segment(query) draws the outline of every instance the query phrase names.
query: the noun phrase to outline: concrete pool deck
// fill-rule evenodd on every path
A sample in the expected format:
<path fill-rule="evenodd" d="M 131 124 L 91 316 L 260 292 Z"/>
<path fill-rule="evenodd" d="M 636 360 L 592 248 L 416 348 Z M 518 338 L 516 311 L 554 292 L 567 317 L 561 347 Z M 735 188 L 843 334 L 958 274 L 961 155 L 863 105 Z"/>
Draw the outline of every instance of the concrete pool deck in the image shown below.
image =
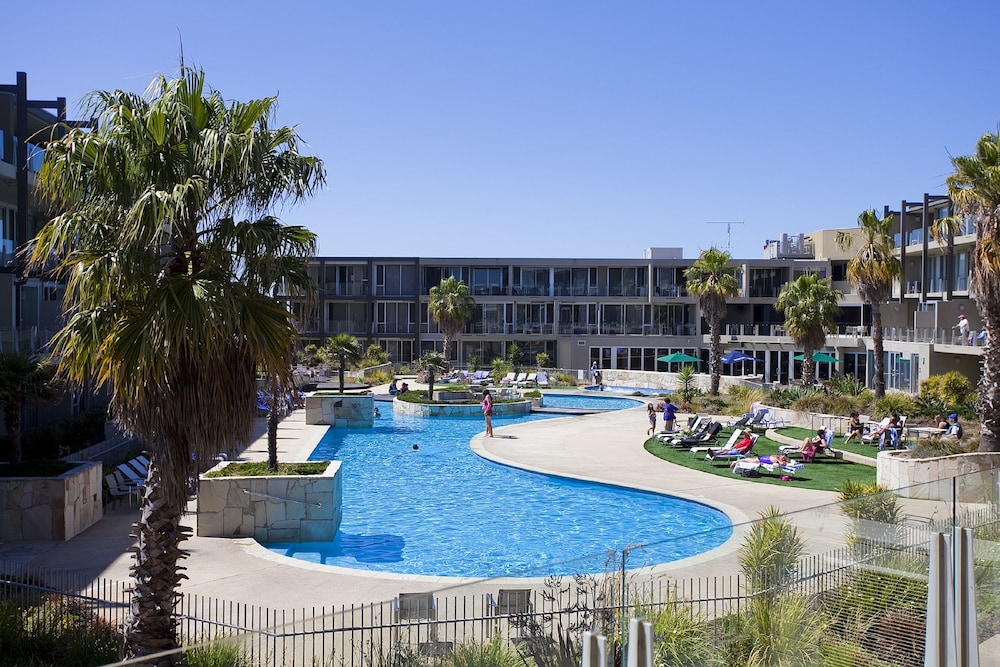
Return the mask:
<path fill-rule="evenodd" d="M 643 405 L 631 409 L 496 427 L 496 438 L 474 437 L 471 445 L 476 452 L 497 462 L 531 470 L 667 493 L 704 502 L 727 512 L 736 524 L 752 519 L 768 506 L 777 505 L 786 513 L 833 504 L 836 493 L 752 483 L 741 479 L 705 474 L 665 462 L 644 451 L 648 423 Z M 272 554 L 251 540 L 193 536 L 183 544 L 190 556 L 182 562 L 188 578 L 181 586 L 181 591 L 236 603 L 249 603 L 279 609 L 358 604 L 390 600 L 400 592 L 454 589 L 458 594 L 495 591 L 498 581 L 372 573 L 312 564 Z M 0 544 L 0 558 L 96 577 L 128 581 L 132 525 L 139 513 L 123 503 L 95 526 L 66 542 Z M 731 540 L 718 549 L 685 560 L 643 569 L 644 576 L 676 578 L 735 574 L 738 570 L 736 555 L 742 529 L 737 527 Z M 288 415 L 279 425 L 279 460 L 305 460 L 328 428 L 304 424 L 303 409 Z M 815 529 L 808 537 L 833 546 L 842 539 L 837 512 L 833 509 L 813 514 L 805 523 Z M 266 436 L 260 419 L 257 438 L 242 453 L 239 460 L 266 460 Z M 193 527 L 195 516 L 191 507 L 185 524 Z"/>

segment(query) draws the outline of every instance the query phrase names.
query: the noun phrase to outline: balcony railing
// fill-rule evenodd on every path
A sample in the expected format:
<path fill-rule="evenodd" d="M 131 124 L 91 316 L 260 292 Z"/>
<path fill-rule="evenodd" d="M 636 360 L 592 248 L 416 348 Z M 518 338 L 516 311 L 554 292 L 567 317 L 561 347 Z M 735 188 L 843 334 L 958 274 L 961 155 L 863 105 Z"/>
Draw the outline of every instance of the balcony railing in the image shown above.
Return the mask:
<path fill-rule="evenodd" d="M 674 284 L 662 284 L 654 287 L 654 295 L 669 298 L 684 297 L 688 296 L 688 294 L 685 286 Z"/>
<path fill-rule="evenodd" d="M 356 320 L 351 319 L 347 320 L 329 320 L 330 333 L 366 333 L 370 330 L 368 321 L 360 319 Z"/>
<path fill-rule="evenodd" d="M 363 282 L 354 283 L 340 284 L 329 282 L 324 284 L 324 288 L 325 296 L 347 296 L 351 297 L 362 296 L 367 296 L 368 292 L 368 284 Z"/>
<path fill-rule="evenodd" d="M 883 340 L 887 341 L 921 343 L 970 347 L 985 347 L 988 337 L 985 331 L 971 332 L 964 342 L 958 328 L 917 328 L 883 327 Z"/>
<path fill-rule="evenodd" d="M 375 333 L 382 334 L 411 334 L 415 333 L 416 325 L 411 323 L 375 323 Z"/>

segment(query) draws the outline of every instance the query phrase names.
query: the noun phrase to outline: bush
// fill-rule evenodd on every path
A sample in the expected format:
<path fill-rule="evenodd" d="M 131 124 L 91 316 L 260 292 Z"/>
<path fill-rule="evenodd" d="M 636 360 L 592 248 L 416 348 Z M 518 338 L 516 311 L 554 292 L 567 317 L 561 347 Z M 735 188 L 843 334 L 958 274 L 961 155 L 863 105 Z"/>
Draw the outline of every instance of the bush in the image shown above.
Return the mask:
<path fill-rule="evenodd" d="M 761 388 L 742 385 L 734 385 L 729 388 L 728 392 L 731 402 L 731 410 L 732 414 L 743 414 L 751 412 L 755 404 L 764 402 L 767 396 L 766 392 Z"/>
<path fill-rule="evenodd" d="M 549 368 L 551 365 L 551 358 L 546 352 L 540 352 L 536 354 L 535 360 L 537 368 Z"/>
<path fill-rule="evenodd" d="M 930 416 L 941 413 L 959 412 L 963 417 L 970 418 L 975 417 L 977 395 L 966 377 L 957 371 L 951 371 L 944 374 L 931 376 L 920 383 L 919 403 L 932 411 L 923 414 Z"/>
<path fill-rule="evenodd" d="M 379 370 L 365 375 L 363 379 L 368 386 L 373 386 L 390 383 L 394 377 L 393 374 L 387 371 Z"/>
<path fill-rule="evenodd" d="M 473 641 L 467 644 L 458 645 L 440 664 L 444 667 L 523 667 L 524 663 L 518 651 L 499 635 L 495 635 L 492 639 L 484 643 Z"/>
<path fill-rule="evenodd" d="M 107 410 L 103 408 L 75 414 L 26 431 L 22 435 L 22 447 L 24 452 L 30 453 L 33 458 L 41 458 L 56 459 L 83 449 L 104 439 Z"/>
<path fill-rule="evenodd" d="M 917 408 L 913 399 L 908 395 L 902 392 L 894 391 L 886 393 L 884 397 L 876 402 L 874 408 L 873 415 L 880 418 L 890 416 L 894 414 L 908 416 L 916 413 Z"/>
<path fill-rule="evenodd" d="M 576 386 L 577 382 L 575 378 L 571 375 L 566 373 L 558 372 L 554 374 L 555 384 L 562 386 Z M 550 378 L 550 384 L 552 379 Z"/>
<path fill-rule="evenodd" d="M 791 408 L 798 411 L 847 416 L 854 411 L 861 411 L 866 405 L 857 397 L 846 395 L 827 394 L 822 392 L 811 392 L 792 403 Z"/>
<path fill-rule="evenodd" d="M 868 390 L 863 381 L 857 379 L 852 375 L 835 375 L 826 381 L 825 385 L 829 391 L 842 395 L 860 397 Z"/>

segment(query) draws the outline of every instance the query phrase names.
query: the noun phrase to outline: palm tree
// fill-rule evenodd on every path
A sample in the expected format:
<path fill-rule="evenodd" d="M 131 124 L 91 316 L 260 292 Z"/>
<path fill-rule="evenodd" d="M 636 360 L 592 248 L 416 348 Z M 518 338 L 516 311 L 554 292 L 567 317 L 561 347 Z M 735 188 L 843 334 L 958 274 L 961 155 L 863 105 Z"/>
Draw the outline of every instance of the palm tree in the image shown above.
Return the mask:
<path fill-rule="evenodd" d="M 699 305 L 702 315 L 709 324 L 710 338 L 710 360 L 711 394 L 718 395 L 721 371 L 721 323 L 726 314 L 728 299 L 739 295 L 739 288 L 735 268 L 729 265 L 731 258 L 729 253 L 713 247 L 708 250 L 702 251 L 699 257 L 684 273 L 688 292 L 699 299 Z"/>
<path fill-rule="evenodd" d="M 463 281 L 457 280 L 453 275 L 441 280 L 440 285 L 430 288 L 429 292 L 428 311 L 432 317 L 439 325 L 444 337 L 444 357 L 447 363 L 451 358 L 451 343 L 461 332 L 472 316 L 476 304 L 474 299 L 469 295 L 468 287 Z"/>
<path fill-rule="evenodd" d="M 231 103 L 206 86 L 204 72 L 183 68 L 178 78 L 156 77 L 144 96 L 119 90 L 93 93 L 89 99 L 89 114 L 100 119 L 97 131 L 68 128 L 64 137 L 48 142 L 38 187 L 57 215 L 44 226 L 30 248 L 29 268 L 52 271 L 67 282 L 65 309 L 69 321 L 51 342 L 61 372 L 77 386 L 93 379 L 110 388 L 112 414 L 120 429 L 141 439 L 151 453 L 140 517 L 136 523 L 131 612 L 125 627 L 125 654 L 159 666 L 173 663 L 163 652 L 178 648 L 173 612 L 183 574 L 177 562 L 186 555 L 180 546 L 191 530 L 180 524 L 194 461 L 206 461 L 250 437 L 256 414 L 257 369 L 291 383 L 287 355 L 297 338 L 288 305 L 261 292 L 260 284 L 281 277 L 290 293 L 309 289 L 297 264 L 283 266 L 262 282 L 257 261 L 279 244 L 264 244 L 259 235 L 272 234 L 283 240 L 303 230 L 281 226 L 267 216 L 272 207 L 308 196 L 324 182 L 322 161 L 300 154 L 294 129 L 272 127 L 275 98 Z"/>
<path fill-rule="evenodd" d="M 324 352 L 328 360 L 336 359 L 338 364 L 339 391 L 344 392 L 345 376 L 345 371 L 348 365 L 358 363 L 363 357 L 362 348 L 357 338 L 350 334 L 341 333 L 327 339 L 324 346 Z"/>
<path fill-rule="evenodd" d="M 3 407 L 4 421 L 9 443 L 9 460 L 11 467 L 16 468 L 22 462 L 21 427 L 22 410 L 26 403 L 33 401 L 48 403 L 57 400 L 62 393 L 62 385 L 55 377 L 55 365 L 41 357 L 20 352 L 0 352 L 0 403 Z"/>
<path fill-rule="evenodd" d="M 419 368 L 427 372 L 428 393 L 427 396 L 429 400 L 433 400 L 433 393 L 435 373 L 442 373 L 448 370 L 448 366 L 447 362 L 442 354 L 433 350 L 422 355 L 418 361 Z"/>
<path fill-rule="evenodd" d="M 881 305 L 888 302 L 891 297 L 893 282 L 903 274 L 900 261 L 894 254 L 894 242 L 891 227 L 891 218 L 879 218 L 873 208 L 859 214 L 857 221 L 859 232 L 852 233 L 842 231 L 837 233 L 836 242 L 842 250 L 850 250 L 858 237 L 860 243 L 857 252 L 847 263 L 847 277 L 858 293 L 863 303 L 871 305 L 871 323 L 874 352 L 874 393 L 876 399 L 883 398 L 885 391 L 883 334 L 881 315 Z"/>
<path fill-rule="evenodd" d="M 821 278 L 816 274 L 804 274 L 794 281 L 784 285 L 775 304 L 776 309 L 785 314 L 785 327 L 796 344 L 804 349 L 801 381 L 804 385 L 810 386 L 814 377 L 814 364 L 813 353 L 825 345 L 827 331 L 835 327 L 835 317 L 840 312 L 839 299 L 844 295 L 838 290 L 833 289 L 829 278 Z"/>
<path fill-rule="evenodd" d="M 1000 381 L 1000 347 L 992 343 L 1000 339 L 1000 134 L 986 133 L 978 140 L 974 155 L 951 158 L 956 172 L 947 179 L 949 195 L 955 207 L 954 215 L 941 221 L 932 228 L 932 232 L 939 241 L 953 236 L 966 221 L 974 221 L 976 230 L 976 243 L 973 252 L 970 291 L 978 307 L 987 335 L 979 386 L 980 452 L 1000 452 L 1000 395 L 996 384 Z"/>

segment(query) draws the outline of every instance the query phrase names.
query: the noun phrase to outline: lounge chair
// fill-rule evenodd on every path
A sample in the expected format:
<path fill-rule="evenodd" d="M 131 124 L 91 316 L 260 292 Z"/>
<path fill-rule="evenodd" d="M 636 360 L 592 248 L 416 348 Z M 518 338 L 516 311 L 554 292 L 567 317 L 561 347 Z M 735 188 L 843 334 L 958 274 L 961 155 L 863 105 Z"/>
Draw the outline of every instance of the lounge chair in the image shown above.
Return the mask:
<path fill-rule="evenodd" d="M 752 460 L 737 460 L 733 467 L 734 474 L 739 474 L 745 476 L 757 476 L 753 473 L 759 474 L 759 468 L 763 468 L 773 474 L 778 473 L 793 476 L 805 468 L 801 462 L 794 462 L 790 461 L 784 465 L 780 465 L 776 462 L 768 463 L 762 462 L 758 459 Z"/>
<path fill-rule="evenodd" d="M 733 449 L 725 450 L 720 449 L 716 450 L 711 450 L 706 454 L 705 459 L 710 461 L 729 460 L 738 460 L 753 455 L 753 449 L 760 434 L 751 434 L 751 444 L 743 451 Z"/>
<path fill-rule="evenodd" d="M 542 370 L 537 372 L 536 377 L 536 383 L 537 387 L 542 388 L 548 388 L 549 386 L 548 376 L 546 371 Z"/>
<path fill-rule="evenodd" d="M 746 426 L 753 431 L 759 429 L 764 429 L 763 422 L 769 411 L 768 409 L 758 409 L 747 423 Z"/>
<path fill-rule="evenodd" d="M 726 425 L 727 428 L 731 427 L 737 429 L 737 431 L 747 426 L 747 425 L 753 417 L 755 413 L 749 412 L 730 420 Z"/>
<path fill-rule="evenodd" d="M 807 462 L 811 462 L 816 454 L 825 450 L 827 454 L 834 455 L 834 451 L 832 445 L 834 437 L 834 433 L 833 429 L 826 429 L 824 433 L 824 443 L 817 446 L 814 452 L 810 455 L 805 455 L 800 452 L 801 445 L 782 445 L 778 447 L 779 453 L 789 456 L 802 454 L 802 461 Z"/>
<path fill-rule="evenodd" d="M 726 450 L 732 448 L 739 439 L 742 434 L 742 429 L 735 429 L 727 440 L 720 449 Z M 692 454 L 704 453 L 712 449 L 718 449 L 714 446 L 695 446 L 690 449 Z"/>
<path fill-rule="evenodd" d="M 436 600 L 433 593 L 401 593 L 394 598 L 393 609 L 394 634 L 398 642 L 401 628 L 407 628 L 407 634 L 415 633 L 418 645 L 422 635 L 429 640 L 436 640 L 436 629 L 437 611 Z M 425 626 L 426 630 L 420 631 Z"/>
<path fill-rule="evenodd" d="M 514 383 L 517 375 L 513 372 L 508 372 L 500 381 L 500 385 L 506 385 Z"/>
<path fill-rule="evenodd" d="M 137 470 L 125 463 L 118 465 L 116 470 L 120 472 L 124 476 L 124 480 L 131 486 L 144 486 L 145 482 L 145 478 L 140 476 Z"/>
<path fill-rule="evenodd" d="M 494 631 L 499 629 L 501 619 L 508 619 L 529 613 L 533 610 L 532 597 L 532 590 L 528 588 L 512 589 L 505 589 L 501 588 L 495 598 L 491 593 L 487 593 L 487 614 L 494 618 L 494 622 L 487 626 L 488 635 L 492 635 Z M 511 626 L 521 625 L 515 621 Z"/>
<path fill-rule="evenodd" d="M 715 440 L 722 429 L 721 423 L 717 422 L 708 422 L 707 427 L 698 434 L 673 439 L 669 443 L 671 446 L 682 447 L 701 445 Z"/>
<path fill-rule="evenodd" d="M 107 487 L 108 495 L 105 502 L 110 502 L 113 507 L 115 503 L 121 502 L 127 497 L 130 508 L 132 504 L 133 493 L 138 489 L 134 486 L 124 486 L 120 485 L 117 477 L 110 473 L 104 476 Z"/>
<path fill-rule="evenodd" d="M 694 415 L 689 420 L 688 426 L 684 430 L 664 431 L 656 432 L 656 437 L 668 442 L 677 438 L 700 434 L 709 427 L 710 421 L 705 416 Z"/>
<path fill-rule="evenodd" d="M 532 373 L 528 373 L 526 377 L 522 380 L 519 379 L 515 384 L 519 387 L 526 388 L 535 386 L 536 382 L 537 373 L 533 372 Z"/>
<path fill-rule="evenodd" d="M 527 376 L 527 372 L 520 372 L 516 377 L 510 384 L 516 387 L 522 386 L 526 380 Z"/>

